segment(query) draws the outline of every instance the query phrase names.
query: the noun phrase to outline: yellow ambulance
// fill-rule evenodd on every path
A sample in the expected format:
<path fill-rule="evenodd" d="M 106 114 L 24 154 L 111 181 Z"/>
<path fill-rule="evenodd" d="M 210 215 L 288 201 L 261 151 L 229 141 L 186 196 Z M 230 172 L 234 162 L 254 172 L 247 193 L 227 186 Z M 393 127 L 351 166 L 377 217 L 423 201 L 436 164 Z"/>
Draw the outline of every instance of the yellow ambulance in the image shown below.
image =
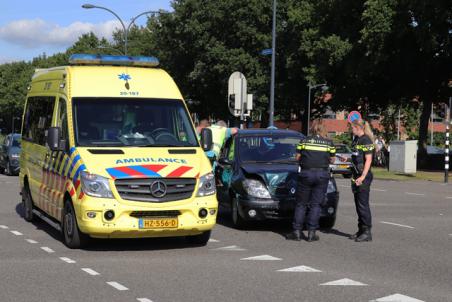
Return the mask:
<path fill-rule="evenodd" d="M 137 57 L 102 55 L 76 54 L 70 57 L 69 66 L 37 70 L 33 76 L 27 97 L 23 116 L 22 135 L 22 150 L 20 160 L 20 184 L 25 219 L 29 222 L 37 216 L 61 231 L 64 243 L 70 248 L 81 248 L 92 238 L 121 238 L 186 236 L 190 244 L 205 245 L 216 222 L 218 205 L 212 168 L 204 152 L 212 147 L 211 133 L 205 129 L 199 141 L 181 94 L 173 80 L 166 72 L 158 68 L 158 59 L 151 57 Z"/>

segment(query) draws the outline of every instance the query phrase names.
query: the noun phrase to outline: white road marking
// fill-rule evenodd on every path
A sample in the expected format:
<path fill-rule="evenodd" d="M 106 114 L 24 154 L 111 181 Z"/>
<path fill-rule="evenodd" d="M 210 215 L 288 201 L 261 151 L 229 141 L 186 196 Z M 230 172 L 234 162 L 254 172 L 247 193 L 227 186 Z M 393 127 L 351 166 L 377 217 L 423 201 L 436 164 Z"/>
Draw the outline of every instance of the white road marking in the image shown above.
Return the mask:
<path fill-rule="evenodd" d="M 96 276 L 101 274 L 97 272 L 90 268 L 82 268 L 81 270 L 89 274 L 89 275 Z"/>
<path fill-rule="evenodd" d="M 208 242 L 215 243 L 220 242 L 220 241 L 212 238 L 211 239 L 210 238 Z"/>
<path fill-rule="evenodd" d="M 449 234 L 449 236 L 452 236 L 452 234 Z"/>
<path fill-rule="evenodd" d="M 22 236 L 23 234 L 21 232 L 13 230 L 14 231 L 10 231 L 11 233 L 17 236 Z"/>
<path fill-rule="evenodd" d="M 112 281 L 110 282 L 106 282 L 107 284 L 120 291 L 124 291 L 128 290 L 128 288 L 124 286 L 117 282 Z"/>
<path fill-rule="evenodd" d="M 137 298 L 137 301 L 142 302 L 153 302 L 153 301 L 147 298 Z"/>
<path fill-rule="evenodd" d="M 371 191 L 386 192 L 388 191 L 385 189 L 380 189 L 374 188 L 372 189 L 371 190 Z"/>
<path fill-rule="evenodd" d="M 447 196 L 446 199 L 452 199 L 452 196 Z"/>
<path fill-rule="evenodd" d="M 340 187 L 349 188 L 352 186 L 343 185 L 339 184 L 338 186 Z"/>
<path fill-rule="evenodd" d="M 345 278 L 343 279 L 342 279 L 325 283 L 319 285 L 324 286 L 366 286 L 368 285 L 357 281 Z"/>
<path fill-rule="evenodd" d="M 321 271 L 311 267 L 305 266 L 298 266 L 296 267 L 288 268 L 286 269 L 278 270 L 278 272 L 321 272 Z"/>
<path fill-rule="evenodd" d="M 235 245 L 230 246 L 223 247 L 217 248 L 213 250 L 231 251 L 246 251 L 246 249 L 240 247 Z"/>
<path fill-rule="evenodd" d="M 61 260 L 67 263 L 73 264 L 71 263 L 76 263 L 76 261 L 66 257 L 60 257 Z"/>
<path fill-rule="evenodd" d="M 406 192 L 404 193 L 408 195 L 421 196 L 425 196 L 425 194 L 415 193 L 410 192 Z"/>
<path fill-rule="evenodd" d="M 26 239 L 27 242 L 33 244 L 37 244 L 38 242 L 32 239 Z"/>
<path fill-rule="evenodd" d="M 423 302 L 425 301 L 420 300 L 407 296 L 400 294 L 396 294 L 392 295 L 384 297 L 374 300 L 374 302 Z"/>
<path fill-rule="evenodd" d="M 0 225 L 0 228 L 3 229 L 9 229 L 9 227 L 5 225 Z"/>
<path fill-rule="evenodd" d="M 283 259 L 275 257 L 274 257 L 270 255 L 261 255 L 259 256 L 250 257 L 246 258 L 242 258 L 241 260 L 261 261 L 279 261 Z"/>
<path fill-rule="evenodd" d="M 384 221 L 380 221 L 380 223 L 384 224 L 397 226 L 411 229 L 415 229 L 414 227 L 406 225 L 400 224 L 389 222 Z"/>
<path fill-rule="evenodd" d="M 54 253 L 54 250 L 50 249 L 52 248 L 46 247 L 42 247 L 40 248 L 48 253 Z"/>

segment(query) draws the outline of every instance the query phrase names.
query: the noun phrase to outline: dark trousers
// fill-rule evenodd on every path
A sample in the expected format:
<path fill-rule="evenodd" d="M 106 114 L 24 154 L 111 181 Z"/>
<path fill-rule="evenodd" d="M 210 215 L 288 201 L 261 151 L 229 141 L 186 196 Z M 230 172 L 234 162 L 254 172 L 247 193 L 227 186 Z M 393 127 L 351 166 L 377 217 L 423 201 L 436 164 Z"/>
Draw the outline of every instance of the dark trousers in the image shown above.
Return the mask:
<path fill-rule="evenodd" d="M 357 213 L 358 217 L 358 227 L 360 228 L 365 227 L 372 228 L 372 219 L 369 201 L 370 189 L 371 184 L 373 179 L 373 176 L 371 172 L 369 172 L 361 186 L 356 186 L 352 181 L 352 191 L 354 195 L 354 199 Z"/>
<path fill-rule="evenodd" d="M 297 201 L 295 210 L 293 226 L 294 230 L 302 230 L 304 225 L 307 209 L 309 206 L 309 210 L 307 220 L 307 226 L 308 230 L 314 230 L 318 229 L 321 209 L 321 205 L 325 197 L 327 190 L 330 175 L 328 171 L 314 170 L 302 170 L 299 175 L 297 187 Z"/>

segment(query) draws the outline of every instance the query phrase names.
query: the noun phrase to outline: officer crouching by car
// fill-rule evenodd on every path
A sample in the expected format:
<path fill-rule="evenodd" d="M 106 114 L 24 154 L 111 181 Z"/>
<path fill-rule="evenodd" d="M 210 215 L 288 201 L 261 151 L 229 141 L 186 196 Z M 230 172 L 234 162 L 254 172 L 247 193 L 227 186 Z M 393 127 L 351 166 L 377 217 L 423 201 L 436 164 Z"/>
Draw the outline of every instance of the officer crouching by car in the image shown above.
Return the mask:
<path fill-rule="evenodd" d="M 299 174 L 297 188 L 297 197 L 293 225 L 293 231 L 286 235 L 286 239 L 291 240 L 300 241 L 304 238 L 303 229 L 305 221 L 307 209 L 309 207 L 306 224 L 308 232 L 307 242 L 319 241 L 319 238 L 315 231 L 319 228 L 319 221 L 321 209 L 321 204 L 325 197 L 330 176 L 329 164 L 334 162 L 336 150 L 332 141 L 326 138 L 325 130 L 320 122 L 314 122 L 311 130 L 311 135 L 301 140 L 297 147 L 297 160 L 299 163 Z"/>

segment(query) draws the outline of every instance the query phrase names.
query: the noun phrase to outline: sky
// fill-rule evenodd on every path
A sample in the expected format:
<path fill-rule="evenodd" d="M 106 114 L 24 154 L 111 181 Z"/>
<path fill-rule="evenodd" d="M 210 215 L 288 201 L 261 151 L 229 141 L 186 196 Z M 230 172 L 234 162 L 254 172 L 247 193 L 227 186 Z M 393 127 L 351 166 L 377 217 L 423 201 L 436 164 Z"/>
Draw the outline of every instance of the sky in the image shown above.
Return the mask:
<path fill-rule="evenodd" d="M 44 53 L 48 55 L 64 51 L 76 41 L 80 35 L 92 31 L 97 35 L 111 40 L 112 32 L 121 25 L 114 16 L 105 10 L 97 9 L 82 9 L 81 4 L 88 3 L 109 8 L 118 14 L 126 24 L 133 17 L 145 11 L 152 10 L 171 10 L 170 0 L 64 0 L 0 0 L 0 63 L 24 60 L 28 61 L 37 56 Z M 135 22 L 142 26 L 147 18 L 143 16 Z"/>

